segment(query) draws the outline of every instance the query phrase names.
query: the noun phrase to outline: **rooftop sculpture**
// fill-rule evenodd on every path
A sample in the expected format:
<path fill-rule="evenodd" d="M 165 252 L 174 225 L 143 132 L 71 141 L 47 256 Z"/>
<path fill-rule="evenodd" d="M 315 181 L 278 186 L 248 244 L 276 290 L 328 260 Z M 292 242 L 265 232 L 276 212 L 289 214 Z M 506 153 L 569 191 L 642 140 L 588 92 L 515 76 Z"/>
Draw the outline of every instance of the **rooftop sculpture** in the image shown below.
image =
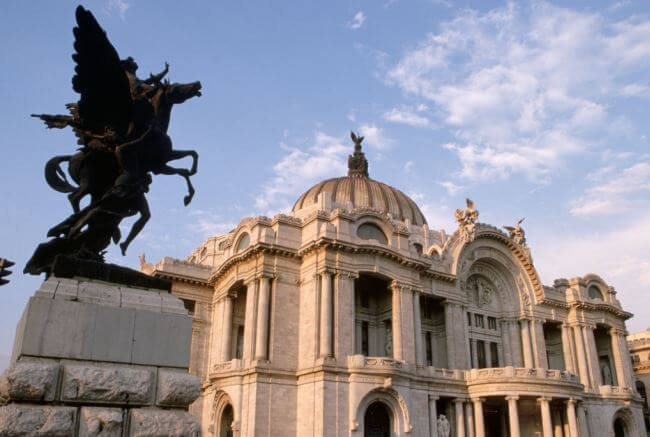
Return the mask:
<path fill-rule="evenodd" d="M 189 178 L 197 172 L 198 154 L 193 150 L 175 150 L 167 132 L 173 105 L 201 95 L 201 83 L 197 81 L 185 84 L 171 83 L 165 78 L 170 67 L 166 64 L 162 72 L 143 80 L 136 75 L 138 66 L 132 57 L 121 59 L 91 12 L 80 6 L 76 9 L 77 26 L 73 29 L 75 52 L 72 57 L 76 65 L 72 83 L 74 91 L 80 94 L 79 102 L 66 104 L 69 115 L 32 114 L 45 122 L 48 128 L 72 128 L 81 146 L 76 154 L 53 157 L 45 166 L 46 182 L 56 191 L 67 193 L 74 213 L 50 229 L 47 235 L 52 239 L 39 245 L 23 272 L 34 274 L 51 274 L 57 260 L 65 259 L 67 265 L 86 262 L 104 263 L 104 253 L 111 241 L 119 245 L 123 256 L 132 241 L 144 227 L 150 216 L 146 194 L 152 181 L 152 174 L 180 175 L 187 181 L 188 193 L 184 200 L 185 206 L 191 202 L 195 191 Z M 119 225 L 122 219 L 139 214 L 127 237 L 122 240 Z M 193 163 L 190 169 L 171 167 L 168 163 L 188 156 L 192 157 Z M 60 165 L 63 161 L 68 163 L 68 175 L 76 185 L 71 184 Z M 80 200 L 87 195 L 91 196 L 87 207 L 80 208 Z"/>

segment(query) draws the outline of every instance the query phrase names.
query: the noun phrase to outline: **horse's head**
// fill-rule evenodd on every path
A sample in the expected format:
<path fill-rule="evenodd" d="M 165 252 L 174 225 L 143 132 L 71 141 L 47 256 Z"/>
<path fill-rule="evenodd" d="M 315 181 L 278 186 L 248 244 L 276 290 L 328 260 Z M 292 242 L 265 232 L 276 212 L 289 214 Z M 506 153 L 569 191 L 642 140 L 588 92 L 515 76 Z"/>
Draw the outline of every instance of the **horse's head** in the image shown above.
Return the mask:
<path fill-rule="evenodd" d="M 201 83 L 198 81 L 185 84 L 176 83 L 168 85 L 164 91 L 166 96 L 170 103 L 175 104 L 180 104 L 193 97 L 197 97 L 201 96 Z"/>

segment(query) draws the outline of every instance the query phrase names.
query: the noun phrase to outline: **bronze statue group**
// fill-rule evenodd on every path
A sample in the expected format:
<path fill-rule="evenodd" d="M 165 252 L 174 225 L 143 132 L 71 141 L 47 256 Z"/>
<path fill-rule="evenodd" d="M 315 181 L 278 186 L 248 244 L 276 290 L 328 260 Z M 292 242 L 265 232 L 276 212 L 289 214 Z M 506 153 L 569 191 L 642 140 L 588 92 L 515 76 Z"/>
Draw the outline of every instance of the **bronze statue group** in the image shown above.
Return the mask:
<path fill-rule="evenodd" d="M 197 172 L 198 154 L 192 150 L 174 150 L 168 132 L 172 106 L 201 95 L 201 85 L 199 81 L 185 84 L 170 83 L 165 77 L 169 69 L 167 64 L 162 72 L 142 81 L 136 74 L 138 66 L 131 57 L 121 60 L 91 12 L 79 6 L 76 11 L 77 26 L 73 30 L 75 39 L 73 59 L 76 64 L 72 81 L 74 91 L 80 94 L 79 102 L 66 105 L 70 115 L 32 115 L 44 121 L 48 128 L 60 128 L 71 127 L 78 139 L 79 151 L 71 155 L 56 156 L 48 161 L 45 168 L 46 181 L 56 191 L 67 193 L 73 210 L 72 215 L 50 229 L 47 234 L 51 239 L 39 245 L 23 271 L 30 274 L 50 273 L 57 255 L 103 263 L 106 249 L 112 240 L 119 246 L 124 255 L 129 245 L 144 227 L 150 216 L 146 194 L 152 181 L 152 174 L 180 175 L 186 180 L 188 191 L 183 203 L 188 206 L 195 192 L 189 177 Z M 120 223 L 125 217 L 139 215 L 125 239 L 121 241 Z M 190 169 L 170 167 L 167 162 L 190 156 L 193 162 Z M 76 186 L 71 183 L 61 167 L 61 162 L 68 162 L 68 174 Z M 89 194 L 90 198 L 87 206 L 80 208 L 82 198 Z"/>

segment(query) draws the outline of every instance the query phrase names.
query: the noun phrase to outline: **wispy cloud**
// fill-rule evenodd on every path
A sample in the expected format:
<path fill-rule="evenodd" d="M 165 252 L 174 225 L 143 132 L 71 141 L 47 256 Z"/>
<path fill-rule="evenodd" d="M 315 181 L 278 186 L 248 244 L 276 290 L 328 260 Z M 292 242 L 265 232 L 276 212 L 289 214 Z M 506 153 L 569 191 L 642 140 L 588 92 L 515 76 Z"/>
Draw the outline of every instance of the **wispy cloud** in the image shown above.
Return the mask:
<path fill-rule="evenodd" d="M 384 150 L 390 148 L 394 140 L 386 135 L 383 129 L 374 123 L 365 123 L 360 126 L 359 131 L 361 135 L 365 137 L 363 144 L 368 146 L 373 147 L 379 150 Z"/>
<path fill-rule="evenodd" d="M 432 125 L 431 121 L 425 116 L 420 113 L 427 109 L 419 109 L 422 108 L 426 108 L 426 104 L 417 108 L 413 108 L 408 106 L 403 106 L 398 108 L 394 108 L 389 111 L 384 113 L 383 116 L 384 120 L 395 123 L 408 125 L 414 127 L 428 127 Z"/>
<path fill-rule="evenodd" d="M 292 147 L 282 142 L 280 147 L 286 154 L 273 166 L 274 176 L 263 185 L 260 193 L 255 199 L 255 208 L 260 211 L 281 210 L 290 208 L 296 197 L 311 185 L 326 178 L 344 175 L 346 168 L 346 159 L 352 148 L 341 138 L 333 136 L 321 131 L 316 131 L 308 146 L 304 148 Z"/>
<path fill-rule="evenodd" d="M 348 27 L 353 30 L 356 30 L 362 27 L 365 22 L 366 18 L 366 16 L 363 11 L 358 11 L 354 16 L 351 22 L 348 23 Z"/>
<path fill-rule="evenodd" d="M 119 14 L 122 19 L 124 19 L 127 11 L 132 5 L 126 0 L 108 0 L 107 8 L 109 12 L 115 11 Z"/>
<path fill-rule="evenodd" d="M 626 213 L 635 208 L 647 206 L 650 195 L 650 162 L 639 162 L 621 170 L 610 166 L 599 169 L 587 178 L 596 181 L 594 185 L 586 190 L 584 195 L 571 203 L 569 212 L 573 215 L 578 216 L 611 215 Z"/>
<path fill-rule="evenodd" d="M 650 19 L 641 17 L 620 21 L 612 21 L 598 13 L 576 11 L 541 2 L 520 6 L 512 1 L 506 6 L 483 13 L 464 9 L 453 20 L 441 24 L 437 32 L 429 34 L 419 45 L 406 53 L 388 72 L 387 80 L 412 95 L 429 100 L 434 106 L 432 111 L 457 139 L 447 148 L 457 155 L 461 165 L 458 175 L 467 179 L 506 178 L 515 173 L 523 174 L 535 182 L 549 182 L 557 171 L 576 156 L 614 140 L 612 125 L 625 126 L 624 118 L 609 113 L 606 99 L 611 96 L 639 96 L 647 91 L 642 84 L 625 84 L 631 72 L 641 71 L 650 64 Z"/>
<path fill-rule="evenodd" d="M 211 211 L 197 209 L 193 209 L 189 214 L 193 219 L 188 226 L 189 230 L 193 233 L 197 233 L 205 237 L 223 234 L 235 228 L 236 224 L 227 220 L 221 215 Z"/>
<path fill-rule="evenodd" d="M 450 196 L 454 196 L 464 189 L 465 187 L 458 185 L 451 181 L 440 181 L 442 182 L 438 182 L 447 192 Z"/>

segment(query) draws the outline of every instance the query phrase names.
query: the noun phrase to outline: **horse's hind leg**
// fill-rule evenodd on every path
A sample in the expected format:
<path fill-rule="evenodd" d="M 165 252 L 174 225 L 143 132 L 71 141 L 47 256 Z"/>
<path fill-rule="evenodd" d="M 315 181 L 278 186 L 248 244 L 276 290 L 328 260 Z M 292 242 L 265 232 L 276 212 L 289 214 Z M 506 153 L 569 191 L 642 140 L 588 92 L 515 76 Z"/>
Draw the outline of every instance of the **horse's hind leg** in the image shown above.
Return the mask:
<path fill-rule="evenodd" d="M 168 157 L 170 157 L 169 161 L 181 159 L 191 155 L 192 159 L 192 165 L 189 171 L 190 176 L 196 174 L 198 165 L 198 153 L 193 150 L 172 150 Z"/>
<path fill-rule="evenodd" d="M 88 192 L 88 184 L 86 180 L 82 180 L 78 188 L 67 196 L 72 206 L 74 213 L 78 213 L 80 210 L 80 204 L 81 200 Z"/>
<path fill-rule="evenodd" d="M 187 183 L 188 191 L 188 195 L 184 197 L 184 205 L 187 206 L 191 201 L 195 193 L 195 191 L 190 179 L 191 174 L 190 170 L 176 168 L 166 165 L 158 170 L 157 173 L 167 175 L 179 175 L 185 179 Z"/>

